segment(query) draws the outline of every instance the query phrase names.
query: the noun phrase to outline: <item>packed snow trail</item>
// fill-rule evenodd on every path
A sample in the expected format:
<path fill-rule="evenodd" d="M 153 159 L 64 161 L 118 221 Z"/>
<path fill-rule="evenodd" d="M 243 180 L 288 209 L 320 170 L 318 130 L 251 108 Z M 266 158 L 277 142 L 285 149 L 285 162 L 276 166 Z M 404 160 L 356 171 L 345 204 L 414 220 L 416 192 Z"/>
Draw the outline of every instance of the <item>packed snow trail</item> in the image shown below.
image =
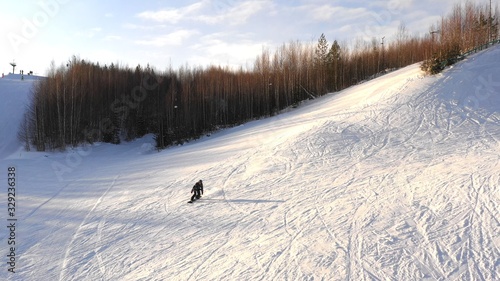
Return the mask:
<path fill-rule="evenodd" d="M 152 137 L 119 146 L 102 144 L 61 153 L 26 153 L 20 150 L 2 160 L 2 168 L 15 165 L 19 171 L 19 189 L 18 270 L 14 275 L 2 270 L 0 278 L 10 280 L 123 280 L 498 280 L 500 272 L 500 234 L 499 211 L 500 193 L 500 48 L 494 48 L 471 57 L 435 77 L 424 77 L 416 64 L 335 94 L 331 94 L 303 104 L 297 109 L 268 119 L 251 122 L 178 147 L 174 147 L 158 153 L 151 149 Z M 193 184 L 203 178 L 205 195 L 193 204 L 187 204 Z M 62 165 L 69 169 L 55 177 L 56 168 Z M 2 249 L 6 255 L 6 235 L 2 233 Z"/>

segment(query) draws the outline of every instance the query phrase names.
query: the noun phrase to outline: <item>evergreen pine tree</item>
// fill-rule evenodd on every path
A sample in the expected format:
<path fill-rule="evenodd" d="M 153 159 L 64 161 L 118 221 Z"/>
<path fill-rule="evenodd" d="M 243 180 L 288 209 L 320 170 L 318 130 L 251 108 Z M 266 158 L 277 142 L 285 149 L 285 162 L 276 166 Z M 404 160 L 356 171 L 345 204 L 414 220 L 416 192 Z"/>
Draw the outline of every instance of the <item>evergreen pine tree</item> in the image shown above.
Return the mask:
<path fill-rule="evenodd" d="M 324 67 L 327 64 L 328 60 L 328 54 L 329 44 L 324 34 L 322 33 L 318 41 L 318 44 L 315 51 L 315 60 L 316 64 L 320 67 Z"/>
<path fill-rule="evenodd" d="M 328 57 L 329 45 L 327 40 L 324 34 L 322 33 L 318 41 L 315 51 L 315 55 L 314 59 L 317 77 L 316 92 L 325 93 L 328 89 L 327 75 L 328 69 Z"/>
<path fill-rule="evenodd" d="M 341 49 L 339 44 L 338 43 L 335 39 L 328 53 L 327 58 L 328 64 L 329 90 L 337 91 L 340 87 L 339 83 L 340 67 Z"/>

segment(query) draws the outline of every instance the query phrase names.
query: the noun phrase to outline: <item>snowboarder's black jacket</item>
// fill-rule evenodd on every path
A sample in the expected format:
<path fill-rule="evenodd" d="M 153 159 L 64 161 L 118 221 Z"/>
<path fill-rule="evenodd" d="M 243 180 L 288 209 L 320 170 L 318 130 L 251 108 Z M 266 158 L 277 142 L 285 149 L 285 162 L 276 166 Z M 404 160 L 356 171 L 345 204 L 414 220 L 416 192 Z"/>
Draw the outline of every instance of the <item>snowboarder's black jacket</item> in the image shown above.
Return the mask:
<path fill-rule="evenodd" d="M 197 182 L 193 187 L 191 191 L 191 193 L 195 192 L 195 194 L 198 190 L 198 194 L 199 193 L 203 194 L 203 184 L 201 180 Z"/>

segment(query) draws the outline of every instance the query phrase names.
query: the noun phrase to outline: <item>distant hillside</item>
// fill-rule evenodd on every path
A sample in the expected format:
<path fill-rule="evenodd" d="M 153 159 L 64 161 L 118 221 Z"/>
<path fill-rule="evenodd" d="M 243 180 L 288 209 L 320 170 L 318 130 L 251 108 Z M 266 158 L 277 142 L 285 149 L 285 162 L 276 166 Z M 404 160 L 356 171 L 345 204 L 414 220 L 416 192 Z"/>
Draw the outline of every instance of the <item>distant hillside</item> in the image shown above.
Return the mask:
<path fill-rule="evenodd" d="M 1 101 L 0 116 L 0 159 L 17 151 L 22 145 L 18 139 L 18 133 L 25 113 L 31 102 L 29 98 L 35 82 L 45 78 L 38 76 L 32 76 L 16 74 L 9 74 L 4 76 L 4 78 L 0 78 L 0 97 Z"/>

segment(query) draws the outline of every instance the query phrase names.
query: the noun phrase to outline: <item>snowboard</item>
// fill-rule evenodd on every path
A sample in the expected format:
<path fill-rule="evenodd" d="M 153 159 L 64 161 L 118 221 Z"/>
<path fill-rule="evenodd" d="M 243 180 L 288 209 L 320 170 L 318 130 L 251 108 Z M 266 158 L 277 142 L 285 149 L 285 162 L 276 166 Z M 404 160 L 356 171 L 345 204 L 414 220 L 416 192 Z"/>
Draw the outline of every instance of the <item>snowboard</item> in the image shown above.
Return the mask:
<path fill-rule="evenodd" d="M 201 197 L 202 196 L 198 196 L 193 199 L 195 200 L 191 200 L 186 203 L 192 203 L 200 199 Z"/>

